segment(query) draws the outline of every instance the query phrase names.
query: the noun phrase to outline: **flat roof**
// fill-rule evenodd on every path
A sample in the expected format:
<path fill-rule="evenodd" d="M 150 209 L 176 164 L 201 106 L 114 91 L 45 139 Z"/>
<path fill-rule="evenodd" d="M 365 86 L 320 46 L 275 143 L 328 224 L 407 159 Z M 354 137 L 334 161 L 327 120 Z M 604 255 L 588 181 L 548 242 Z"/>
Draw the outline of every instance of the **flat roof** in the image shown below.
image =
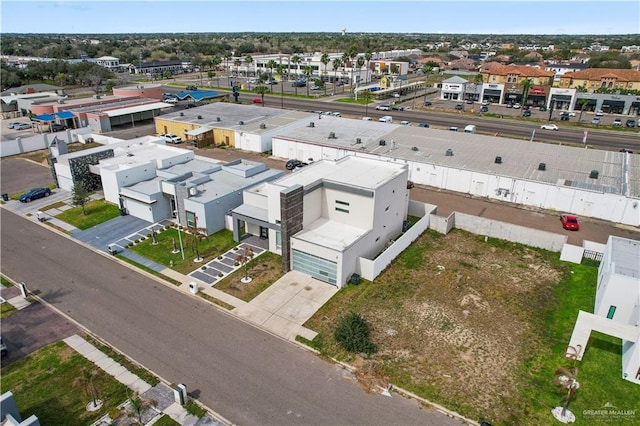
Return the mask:
<path fill-rule="evenodd" d="M 160 102 L 155 102 L 146 104 L 128 107 L 109 110 L 104 112 L 110 117 L 114 117 L 146 111 L 159 109 L 173 107 L 173 105 L 168 103 Z"/>
<path fill-rule="evenodd" d="M 322 160 L 298 169 L 273 183 L 283 187 L 290 187 L 297 184 L 304 186 L 312 184 L 320 180 L 339 183 L 367 189 L 375 189 L 402 173 L 406 170 L 407 166 L 403 164 L 363 158 L 352 156 L 348 156 L 336 161 Z"/>
<path fill-rule="evenodd" d="M 611 244 L 611 260 L 615 265 L 615 273 L 621 275 L 640 279 L 640 241 L 614 236 L 610 236 L 609 241 Z"/>
<path fill-rule="evenodd" d="M 175 112 L 170 112 L 159 117 L 159 119 L 192 124 L 202 127 L 241 130 L 256 134 L 271 132 L 279 128 L 306 118 L 310 120 L 316 115 L 312 113 L 252 105 L 241 105 L 225 102 L 215 102 L 210 104 Z"/>
<path fill-rule="evenodd" d="M 343 251 L 357 241 L 370 230 L 359 228 L 325 218 L 320 218 L 307 226 L 302 230 L 295 234 L 294 238 L 300 240 L 308 242 L 339 251 Z"/>
<path fill-rule="evenodd" d="M 405 160 L 469 171 L 474 171 L 522 179 L 625 195 L 636 198 L 640 197 L 640 155 L 535 142 L 477 134 L 376 122 L 325 116 L 318 120 L 316 115 L 313 127 L 283 128 L 274 138 L 337 148 L 358 152 L 369 153 L 399 160 Z M 598 170 L 598 179 L 589 178 L 593 170 Z M 501 157 L 502 164 L 495 163 L 495 157 Z M 545 163 L 545 170 L 539 170 L 539 163 Z M 453 155 L 446 155 L 451 148 Z M 380 145 L 380 140 L 385 140 L 384 145 Z"/>

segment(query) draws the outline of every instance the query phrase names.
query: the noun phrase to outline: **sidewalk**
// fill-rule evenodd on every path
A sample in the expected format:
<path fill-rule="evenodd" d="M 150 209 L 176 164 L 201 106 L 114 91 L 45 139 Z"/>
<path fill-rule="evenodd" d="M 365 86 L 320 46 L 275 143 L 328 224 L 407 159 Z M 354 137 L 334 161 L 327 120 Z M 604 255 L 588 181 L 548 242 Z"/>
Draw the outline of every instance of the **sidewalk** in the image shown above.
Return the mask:
<path fill-rule="evenodd" d="M 63 339 L 70 347 L 133 391 L 138 393 L 142 398 L 156 401 L 157 405 L 143 414 L 146 418 L 145 424 L 151 423 L 161 417 L 163 412 L 181 425 L 197 426 L 204 425 L 226 425 L 227 423 L 214 418 L 209 414 L 199 418 L 188 413 L 180 404 L 175 402 L 173 389 L 162 383 L 153 387 L 128 370 L 78 335 Z M 107 415 L 92 425 L 103 425 L 110 424 Z M 127 405 L 123 404 L 122 409 Z"/>

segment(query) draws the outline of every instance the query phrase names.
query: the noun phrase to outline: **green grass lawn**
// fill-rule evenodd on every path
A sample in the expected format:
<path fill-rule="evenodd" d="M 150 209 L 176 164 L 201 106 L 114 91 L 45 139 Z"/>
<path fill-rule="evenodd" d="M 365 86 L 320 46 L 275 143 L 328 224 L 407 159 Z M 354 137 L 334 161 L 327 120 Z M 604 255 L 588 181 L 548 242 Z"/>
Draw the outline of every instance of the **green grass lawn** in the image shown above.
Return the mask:
<path fill-rule="evenodd" d="M 113 408 L 127 400 L 127 388 L 80 355 L 63 342 L 57 342 L 1 369 L 2 379 L 0 386 L 1 392 L 12 391 L 14 395 L 22 417 L 26 418 L 35 414 L 42 425 L 82 425 L 90 424 L 109 412 Z M 94 412 L 89 412 L 84 408 L 91 401 L 90 397 L 85 396 L 81 388 L 73 386 L 74 380 L 80 376 L 83 368 L 99 371 L 94 383 L 104 404 L 101 409 Z"/>
<path fill-rule="evenodd" d="M 85 206 L 85 215 L 81 207 L 75 207 L 67 210 L 57 215 L 55 217 L 80 229 L 87 229 L 119 216 L 120 212 L 119 207 L 104 200 L 97 200 L 89 202 Z"/>
<path fill-rule="evenodd" d="M 186 274 L 202 266 L 202 264 L 225 252 L 238 244 L 234 241 L 232 232 L 228 230 L 223 230 L 215 234 L 202 239 L 197 242 L 200 255 L 205 260 L 199 263 L 195 262 L 194 239 L 191 235 L 183 231 L 179 234 L 177 228 L 169 227 L 156 235 L 157 244 L 153 244 L 153 240 L 148 238 L 128 248 L 130 250 L 160 264 L 165 265 L 169 268 L 172 261 L 174 270 Z M 182 239 L 182 244 L 184 249 L 185 259 L 183 260 L 180 252 L 176 253 L 172 253 L 175 241 L 176 248 L 180 251 L 180 239 Z"/>

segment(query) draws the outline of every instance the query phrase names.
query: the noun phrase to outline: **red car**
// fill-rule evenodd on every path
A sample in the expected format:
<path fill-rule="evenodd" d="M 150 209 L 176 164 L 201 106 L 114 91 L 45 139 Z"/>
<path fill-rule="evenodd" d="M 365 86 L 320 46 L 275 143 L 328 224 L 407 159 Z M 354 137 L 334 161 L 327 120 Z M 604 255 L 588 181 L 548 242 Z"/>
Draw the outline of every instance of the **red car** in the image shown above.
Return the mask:
<path fill-rule="evenodd" d="M 263 102 L 261 98 L 254 98 L 253 101 L 254 104 L 262 104 Z"/>
<path fill-rule="evenodd" d="M 567 214 L 563 214 L 565 215 L 561 215 L 560 219 L 562 223 L 563 229 L 578 231 L 580 227 L 577 217 L 573 215 Z"/>

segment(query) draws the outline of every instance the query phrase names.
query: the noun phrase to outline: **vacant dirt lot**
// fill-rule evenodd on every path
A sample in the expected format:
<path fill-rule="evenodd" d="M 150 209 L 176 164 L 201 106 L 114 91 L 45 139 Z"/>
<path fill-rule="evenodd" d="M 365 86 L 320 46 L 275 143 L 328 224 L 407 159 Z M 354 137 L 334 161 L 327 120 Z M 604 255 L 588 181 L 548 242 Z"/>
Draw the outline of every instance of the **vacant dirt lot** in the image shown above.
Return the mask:
<path fill-rule="evenodd" d="M 307 326 L 321 333 L 320 342 L 329 353 L 342 353 L 331 337 L 339 317 L 350 310 L 360 312 L 373 327 L 372 339 L 379 351 L 368 360 L 342 355 L 348 361 L 377 376 L 378 385 L 384 386 L 388 376 L 394 384 L 409 389 L 473 418 L 507 422 L 515 417 L 522 419 L 522 405 L 519 401 L 520 389 L 517 372 L 543 344 L 543 334 L 538 320 L 553 299 L 554 288 L 564 274 L 563 267 L 552 263 L 554 258 L 535 250 L 504 242 L 496 242 L 456 230 L 446 236 L 427 232 L 409 248 L 373 283 L 366 283 L 339 293 L 308 322 Z M 362 377 L 367 380 L 366 388 L 371 386 L 372 377 Z"/>

